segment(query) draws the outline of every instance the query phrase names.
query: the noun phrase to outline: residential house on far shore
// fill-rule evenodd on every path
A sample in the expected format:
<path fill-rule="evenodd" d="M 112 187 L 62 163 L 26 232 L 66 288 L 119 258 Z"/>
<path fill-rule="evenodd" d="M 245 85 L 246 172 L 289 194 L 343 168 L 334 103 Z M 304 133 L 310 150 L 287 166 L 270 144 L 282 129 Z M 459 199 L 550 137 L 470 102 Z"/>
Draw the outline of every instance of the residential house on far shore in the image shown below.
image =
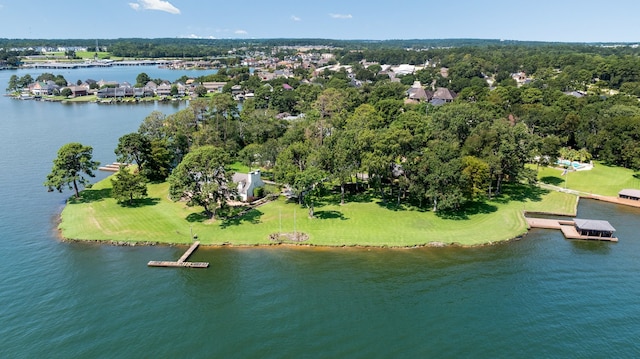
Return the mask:
<path fill-rule="evenodd" d="M 453 91 L 443 87 L 439 87 L 433 94 L 430 103 L 435 106 L 437 106 L 452 102 L 458 95 Z"/>
<path fill-rule="evenodd" d="M 518 87 L 531 83 L 532 79 L 529 77 L 527 75 L 524 71 L 522 71 L 515 73 L 511 74 L 511 76 L 516 82 Z"/>
<path fill-rule="evenodd" d="M 177 88 L 178 94 L 178 96 L 182 97 L 186 95 L 189 91 L 187 86 L 181 82 L 176 82 L 175 84 Z"/>
<path fill-rule="evenodd" d="M 415 103 L 426 102 L 430 101 L 433 97 L 433 93 L 430 91 L 424 89 L 421 85 L 420 81 L 415 81 L 411 87 L 406 92 L 407 96 L 406 103 Z"/>
<path fill-rule="evenodd" d="M 87 96 L 88 94 L 88 90 L 89 90 L 88 86 L 84 85 L 79 85 L 77 86 L 69 86 L 69 90 L 70 89 L 72 93 L 72 97 L 76 97 Z"/>
<path fill-rule="evenodd" d="M 156 88 L 156 95 L 161 97 L 163 96 L 167 97 L 171 95 L 171 92 L 172 86 L 168 83 L 165 82 L 161 84 Z"/>
<path fill-rule="evenodd" d="M 220 93 L 223 91 L 223 87 L 228 83 L 226 82 L 203 82 L 202 85 L 207 91 L 207 93 Z"/>
<path fill-rule="evenodd" d="M 158 86 L 154 81 L 150 81 L 146 83 L 144 87 L 145 89 L 153 93 L 155 93 Z"/>
<path fill-rule="evenodd" d="M 97 84 L 99 88 L 108 87 L 116 87 L 120 85 L 118 82 L 114 81 L 109 81 L 101 80 L 97 82 Z"/>
<path fill-rule="evenodd" d="M 56 82 L 50 81 L 40 81 L 33 83 L 29 86 L 29 92 L 36 96 L 45 96 L 52 95 L 55 91 L 61 88 L 54 83 Z"/>
<path fill-rule="evenodd" d="M 406 91 L 407 98 L 405 99 L 405 103 L 414 103 L 427 102 L 434 106 L 439 106 L 448 103 L 452 102 L 457 96 L 455 92 L 449 89 L 442 87 L 437 88 L 435 92 L 433 92 L 424 89 L 419 81 L 415 81 L 411 87 Z"/>

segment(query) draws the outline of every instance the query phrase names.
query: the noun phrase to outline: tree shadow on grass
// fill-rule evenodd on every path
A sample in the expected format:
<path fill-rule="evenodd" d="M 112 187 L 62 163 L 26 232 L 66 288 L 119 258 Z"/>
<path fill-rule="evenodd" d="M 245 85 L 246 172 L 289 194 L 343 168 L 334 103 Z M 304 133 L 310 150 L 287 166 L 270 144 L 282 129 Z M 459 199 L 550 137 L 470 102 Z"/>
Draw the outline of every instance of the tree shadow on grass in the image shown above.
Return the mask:
<path fill-rule="evenodd" d="M 565 182 L 565 180 L 561 178 L 554 176 L 545 176 L 540 179 L 541 182 L 547 184 L 551 185 L 558 186 Z"/>
<path fill-rule="evenodd" d="M 507 197 L 511 201 L 525 202 L 526 201 L 538 202 L 542 200 L 542 197 L 550 192 L 550 190 L 543 188 L 535 186 L 521 185 L 510 185 L 504 187 L 503 191 L 503 195 Z"/>
<path fill-rule="evenodd" d="M 192 223 L 196 222 L 201 223 L 205 221 L 210 219 L 211 217 L 208 215 L 203 211 L 204 212 L 193 213 L 189 214 L 186 218 L 188 222 Z"/>
<path fill-rule="evenodd" d="M 320 219 L 335 219 L 346 220 L 349 218 L 346 218 L 342 212 L 334 210 L 321 210 L 319 211 L 315 211 L 314 213 L 314 217 Z"/>
<path fill-rule="evenodd" d="M 409 206 L 406 204 L 402 202 L 398 203 L 396 199 L 388 199 L 388 198 L 384 201 L 378 201 L 377 203 L 379 206 L 391 211 L 403 211 L 407 210 Z"/>
<path fill-rule="evenodd" d="M 231 226 L 237 226 L 243 224 L 243 223 L 256 224 L 260 223 L 263 212 L 256 209 L 251 209 L 243 214 L 239 215 L 229 218 L 224 219 L 221 225 L 221 228 L 224 229 Z"/>
<path fill-rule="evenodd" d="M 498 208 L 494 205 L 484 202 L 472 202 L 467 204 L 462 208 L 458 210 L 454 211 L 437 211 L 436 214 L 439 217 L 444 219 L 459 220 L 467 220 L 471 216 L 479 214 L 486 214 L 496 212 Z"/>
<path fill-rule="evenodd" d="M 148 206 L 152 206 L 156 205 L 160 202 L 160 198 L 145 198 L 141 199 L 134 199 L 131 203 L 128 201 L 123 202 L 119 203 L 121 207 L 130 208 L 136 208 Z"/>
<path fill-rule="evenodd" d="M 486 214 L 494 212 L 498 209 L 496 205 L 489 203 L 492 202 L 502 204 L 506 204 L 510 202 L 537 202 L 542 201 L 543 196 L 549 193 L 550 190 L 531 185 L 519 184 L 507 184 L 502 187 L 502 193 L 494 197 L 488 202 L 482 201 L 478 201 L 467 203 L 462 209 L 455 211 L 439 211 L 436 213 L 439 217 L 447 219 L 463 220 L 477 214 Z"/>
<path fill-rule="evenodd" d="M 354 192 L 350 193 L 348 191 L 345 195 L 345 202 L 369 203 L 370 202 L 375 198 L 373 189 L 364 189 L 358 192 Z"/>
<path fill-rule="evenodd" d="M 111 198 L 111 188 L 106 188 L 102 189 L 86 189 L 80 192 L 80 199 L 73 196 L 69 199 L 68 203 L 72 204 L 87 203 L 98 202 L 103 200 L 106 198 Z"/>
<path fill-rule="evenodd" d="M 345 192 L 344 201 L 346 203 L 368 203 L 374 200 L 373 190 L 369 189 L 362 189 L 357 191 L 355 190 Z M 341 195 L 339 191 L 331 191 L 330 193 L 326 193 L 319 201 L 325 203 L 323 204 L 339 205 L 341 201 Z"/>

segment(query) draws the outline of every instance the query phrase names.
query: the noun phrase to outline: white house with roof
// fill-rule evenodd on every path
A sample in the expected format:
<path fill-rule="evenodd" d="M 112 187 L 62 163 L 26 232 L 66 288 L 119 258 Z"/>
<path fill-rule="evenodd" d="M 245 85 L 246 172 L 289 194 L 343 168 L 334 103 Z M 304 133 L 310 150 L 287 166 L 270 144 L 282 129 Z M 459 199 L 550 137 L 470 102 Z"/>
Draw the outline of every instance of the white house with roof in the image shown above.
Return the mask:
<path fill-rule="evenodd" d="M 261 175 L 260 170 L 250 171 L 248 174 L 239 173 L 235 173 L 232 179 L 234 183 L 237 183 L 237 188 L 238 194 L 243 201 L 248 201 L 252 200 L 255 196 L 255 189 L 264 186 L 264 183 L 261 179 Z"/>

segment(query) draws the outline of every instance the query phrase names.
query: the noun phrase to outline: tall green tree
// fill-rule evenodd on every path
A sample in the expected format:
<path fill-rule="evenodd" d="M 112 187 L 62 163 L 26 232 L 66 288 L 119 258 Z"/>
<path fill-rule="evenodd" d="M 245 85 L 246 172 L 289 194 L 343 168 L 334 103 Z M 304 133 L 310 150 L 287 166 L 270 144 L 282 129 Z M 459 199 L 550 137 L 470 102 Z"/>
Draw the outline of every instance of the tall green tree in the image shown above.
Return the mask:
<path fill-rule="evenodd" d="M 151 79 L 147 73 L 143 72 L 139 74 L 138 74 L 136 78 L 136 86 L 141 87 L 145 85 L 149 82 L 151 81 Z"/>
<path fill-rule="evenodd" d="M 145 178 L 140 174 L 131 172 L 130 169 L 125 166 L 120 166 L 119 171 L 111 178 L 112 188 L 112 197 L 116 199 L 118 203 L 123 203 L 128 202 L 129 206 L 133 204 L 134 199 L 140 199 L 147 196 L 147 187 Z"/>
<path fill-rule="evenodd" d="M 323 156 L 325 158 L 326 168 L 332 177 L 340 183 L 341 193 L 341 204 L 344 204 L 345 196 L 345 186 L 360 165 L 359 156 L 359 152 L 355 140 L 347 130 L 340 130 L 328 139 Z"/>
<path fill-rule="evenodd" d="M 137 132 L 151 140 L 158 139 L 165 139 L 167 135 L 165 127 L 165 123 L 167 116 L 161 112 L 156 110 L 150 113 L 143 121 Z"/>
<path fill-rule="evenodd" d="M 209 120 L 208 123 L 215 125 L 215 133 L 220 134 L 222 143 L 226 143 L 228 137 L 231 130 L 230 125 L 230 121 L 236 118 L 238 110 L 237 105 L 231 94 L 221 93 L 216 93 L 211 98 L 208 105 L 208 116 Z"/>
<path fill-rule="evenodd" d="M 153 181 L 163 181 L 168 177 L 171 171 L 173 161 L 175 156 L 169 149 L 170 147 L 166 139 L 152 139 L 150 145 L 150 152 L 148 160 L 145 164 L 145 166 L 141 173 L 146 179 Z"/>
<path fill-rule="evenodd" d="M 313 219 L 315 215 L 314 208 L 314 204 L 322 189 L 322 183 L 326 175 L 323 171 L 316 167 L 309 167 L 304 170 L 296 174 L 293 186 L 294 190 L 302 197 L 303 203 L 307 206 L 309 217 Z"/>
<path fill-rule="evenodd" d="M 84 186 L 89 184 L 88 179 L 83 176 L 83 174 L 90 177 L 95 177 L 93 172 L 98 168 L 99 162 L 92 160 L 92 147 L 83 145 L 75 142 L 63 145 L 59 150 L 57 156 L 53 161 L 53 167 L 44 184 L 51 191 L 55 189 L 61 192 L 65 186 L 74 190 L 77 199 L 79 196 L 79 185 Z"/>
<path fill-rule="evenodd" d="M 13 74 L 10 78 L 6 89 L 8 91 L 15 91 L 19 88 L 18 83 L 19 79 L 17 75 Z"/>
<path fill-rule="evenodd" d="M 206 215 L 215 218 L 216 210 L 220 207 L 225 205 L 227 199 L 235 196 L 235 188 L 232 184 L 231 179 L 232 172 L 229 171 L 230 158 L 222 148 L 211 146 L 204 146 L 193 149 L 185 156 L 169 177 L 169 194 L 173 201 L 185 199 L 188 206 L 202 206 Z"/>
<path fill-rule="evenodd" d="M 151 150 L 151 143 L 147 137 L 137 132 L 133 132 L 125 135 L 119 138 L 118 144 L 114 152 L 118 157 L 118 161 L 127 163 L 134 162 L 138 165 L 138 170 L 143 172 L 145 164 L 149 161 Z"/>
<path fill-rule="evenodd" d="M 307 162 L 312 151 L 308 142 L 294 142 L 285 148 L 278 154 L 274 170 L 276 180 L 294 187 L 295 191 L 296 180 L 301 172 L 303 172 L 307 167 Z M 300 191 L 297 191 L 299 203 L 302 204 L 303 198 Z"/>
<path fill-rule="evenodd" d="M 489 165 L 480 159 L 473 156 L 466 156 L 462 158 L 462 168 L 461 179 L 463 194 L 470 200 L 475 200 L 481 198 L 485 195 L 487 186 L 488 186 L 490 178 Z"/>

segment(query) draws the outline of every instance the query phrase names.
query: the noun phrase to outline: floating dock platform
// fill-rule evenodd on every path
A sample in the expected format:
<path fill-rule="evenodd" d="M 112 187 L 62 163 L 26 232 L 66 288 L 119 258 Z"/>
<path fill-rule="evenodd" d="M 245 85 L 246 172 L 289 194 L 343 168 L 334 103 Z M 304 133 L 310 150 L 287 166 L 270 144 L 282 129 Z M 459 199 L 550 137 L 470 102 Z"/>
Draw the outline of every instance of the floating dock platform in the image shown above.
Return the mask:
<path fill-rule="evenodd" d="M 210 263 L 206 262 L 188 262 L 187 260 L 198 247 L 200 243 L 199 241 L 195 241 L 189 248 L 177 261 L 149 261 L 147 265 L 150 267 L 176 267 L 199 268 L 208 268 Z"/>
<path fill-rule="evenodd" d="M 200 268 L 205 268 L 209 267 L 209 262 L 189 262 L 167 261 L 149 261 L 147 266 L 154 267 L 177 267 Z"/>

